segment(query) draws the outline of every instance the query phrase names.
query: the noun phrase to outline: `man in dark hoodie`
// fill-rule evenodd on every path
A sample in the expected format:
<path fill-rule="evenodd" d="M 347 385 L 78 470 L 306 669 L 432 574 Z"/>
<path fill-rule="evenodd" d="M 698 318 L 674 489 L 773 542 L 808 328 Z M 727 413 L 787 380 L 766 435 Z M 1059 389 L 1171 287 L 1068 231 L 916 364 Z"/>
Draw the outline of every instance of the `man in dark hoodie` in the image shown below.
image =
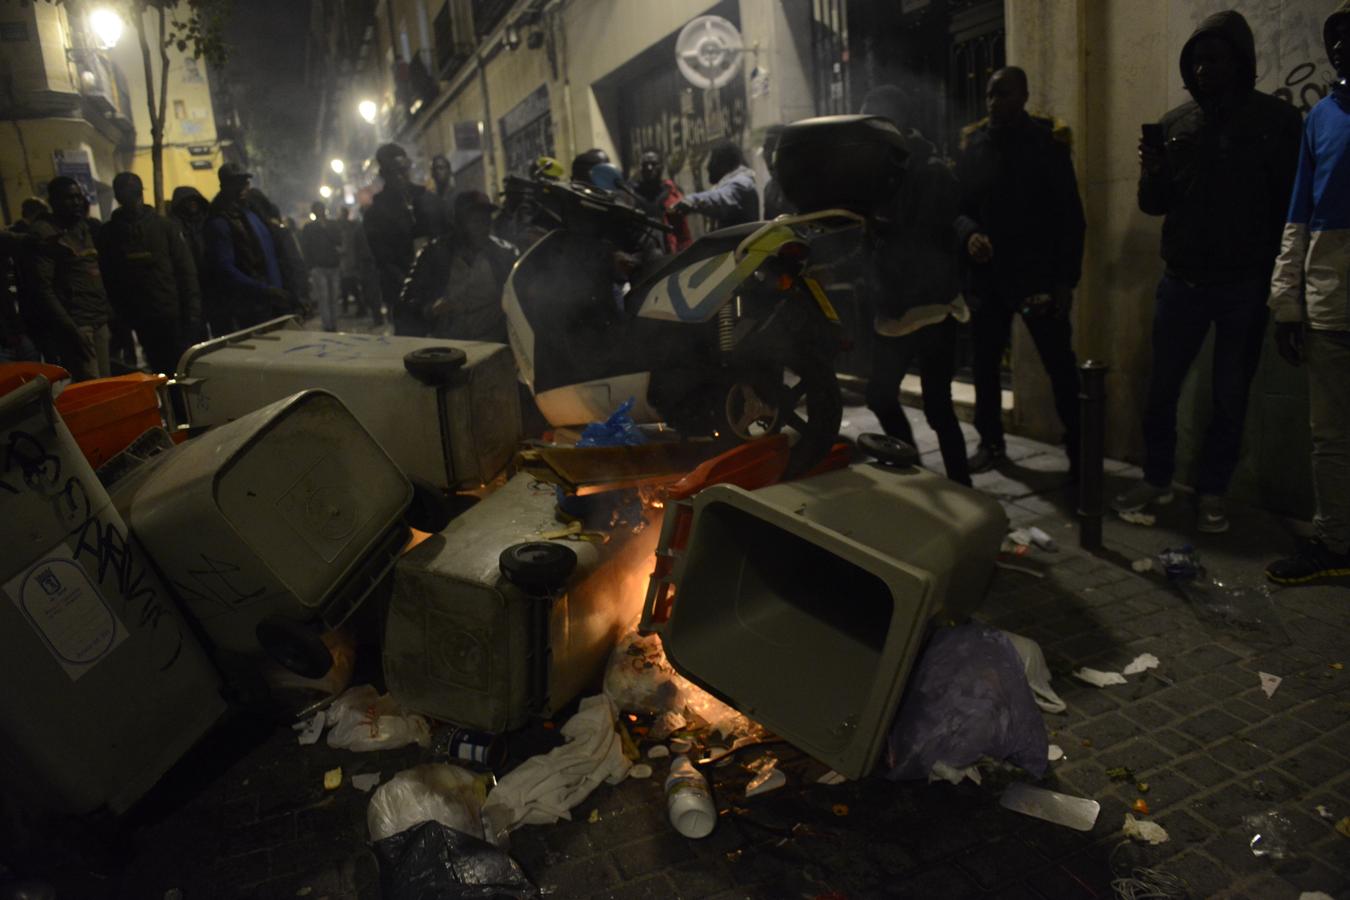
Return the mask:
<path fill-rule="evenodd" d="M 172 193 L 169 214 L 170 221 L 176 225 L 191 256 L 197 273 L 202 301 L 202 314 L 204 323 L 198 334 L 189 337 L 195 340 L 205 338 L 208 326 L 211 336 L 218 337 L 232 330 L 220 315 L 221 304 L 212 285 L 206 265 L 204 230 L 209 204 L 205 197 L 195 188 L 190 186 L 178 186 Z"/>
<path fill-rule="evenodd" d="M 885 214 L 877 217 L 876 294 L 872 367 L 865 400 L 886 433 L 914 445 L 914 434 L 899 398 L 901 382 L 912 361 L 919 362 L 924 416 L 937 437 L 948 478 L 959 483 L 971 485 L 964 437 L 952 401 L 951 384 L 955 368 L 955 348 L 959 325 L 970 318 L 959 292 L 955 226 L 961 191 L 947 162 L 938 156 L 935 146 L 910 125 L 910 99 L 899 87 L 883 85 L 868 92 L 860 112 L 889 119 L 902 133 L 908 155 L 904 177 Z"/>
<path fill-rule="evenodd" d="M 1198 531 L 1214 533 L 1229 529 L 1224 496 L 1238 461 L 1250 385 L 1258 364 L 1267 316 L 1265 302 L 1296 168 L 1301 126 L 1299 114 L 1291 105 L 1254 89 L 1256 66 L 1254 38 L 1245 18 L 1231 9 L 1206 18 L 1182 48 L 1180 66 L 1183 80 L 1193 100 L 1167 113 L 1161 123 L 1162 145 L 1140 142 L 1139 208 L 1149 215 L 1164 215 L 1161 250 L 1166 269 L 1157 289 L 1152 337 L 1153 360 L 1143 423 L 1145 450 L 1144 479 L 1114 499 L 1112 507 L 1122 514 L 1171 501 L 1176 452 L 1176 413 L 1183 382 L 1212 327 L 1215 333 L 1212 380 L 1213 409 L 1197 462 Z"/>
<path fill-rule="evenodd" d="M 1339 80 L 1307 116 L 1295 183 L 1268 302 L 1275 320 L 1275 339 L 1280 354 L 1293 365 L 1307 364 L 1316 512 L 1314 517 L 1315 539 L 1303 542 L 1294 556 L 1271 563 L 1266 571 L 1268 579 L 1284 585 L 1308 584 L 1326 578 L 1350 576 L 1350 278 L 1345 261 L 1350 257 L 1350 81 L 1350 0 L 1344 0 L 1324 25 L 1324 43 Z"/>
<path fill-rule="evenodd" d="M 426 322 L 417 317 L 401 313 L 398 301 L 403 283 L 411 269 L 420 240 L 432 236 L 436 216 L 431 212 L 427 189 L 410 181 L 411 161 L 403 148 L 396 144 L 384 144 L 375 153 L 384 187 L 373 198 L 363 220 L 364 231 L 378 271 L 382 302 L 390 309 L 396 335 L 427 336 Z"/>
<path fill-rule="evenodd" d="M 730 140 L 722 139 L 711 145 L 707 162 L 707 174 L 712 186 L 706 190 L 687 195 L 672 208 L 677 213 L 697 212 L 707 217 L 716 229 L 751 223 L 760 219 L 760 203 L 753 170 L 747 166 L 741 148 Z"/>
<path fill-rule="evenodd" d="M 219 168 L 220 191 L 212 201 L 204 230 L 207 267 L 229 309 L 235 327 L 244 328 L 293 311 L 297 305 L 296 297 L 286 289 L 283 279 L 281 251 L 267 222 L 246 199 L 250 189 L 251 174 L 232 163 L 226 163 Z"/>
<path fill-rule="evenodd" d="M 144 203 L 142 179 L 132 172 L 121 172 L 113 178 L 113 191 L 119 205 L 98 235 L 99 262 L 107 292 L 113 306 L 135 331 L 150 369 L 159 373 L 174 373 L 179 357 L 200 328 L 201 300 L 196 268 L 179 228 Z"/>
<path fill-rule="evenodd" d="M 1079 442 L 1079 379 L 1071 341 L 1070 311 L 1073 292 L 1080 277 L 1086 225 L 1071 158 L 1068 130 L 1058 126 L 1052 118 L 1027 114 L 1028 87 L 1025 71 L 1009 66 L 994 73 L 987 84 L 987 118 L 964 129 L 957 173 L 962 188 L 961 215 L 957 221 L 958 246 L 970 262 L 970 292 L 974 309 L 972 326 L 974 379 L 976 400 L 975 421 L 981 444 L 970 461 L 971 472 L 988 471 L 1005 458 L 1001 395 L 1001 361 L 1010 341 L 1013 316 L 1020 313 L 1050 379 L 1056 411 L 1065 430 L 1065 444 L 1071 472 L 1076 474 Z"/>
<path fill-rule="evenodd" d="M 77 181 L 66 176 L 57 176 L 48 183 L 47 190 L 51 213 L 32 223 L 31 238 L 23 247 L 24 281 L 31 305 L 34 336 L 39 346 L 50 351 L 76 382 L 110 375 L 109 342 L 112 313 L 98 264 L 98 253 L 87 214 L 88 200 Z"/>

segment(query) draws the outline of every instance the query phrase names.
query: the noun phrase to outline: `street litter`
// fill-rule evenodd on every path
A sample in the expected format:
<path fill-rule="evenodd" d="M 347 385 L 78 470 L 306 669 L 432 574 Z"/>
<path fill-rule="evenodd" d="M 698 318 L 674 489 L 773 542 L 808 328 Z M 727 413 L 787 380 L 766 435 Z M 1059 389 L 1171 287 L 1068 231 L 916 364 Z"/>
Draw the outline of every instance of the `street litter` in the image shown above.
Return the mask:
<path fill-rule="evenodd" d="M 408 713 L 388 694 L 381 696 L 370 684 L 349 689 L 334 701 L 325 714 L 329 728 L 327 743 L 329 747 L 365 751 L 397 748 L 415 743 L 425 748 L 430 746 L 431 737 L 429 723 L 423 716 Z"/>
<path fill-rule="evenodd" d="M 341 785 L 343 776 L 341 766 L 324 772 L 323 779 L 323 786 L 326 791 L 336 790 Z"/>
<path fill-rule="evenodd" d="M 674 828 L 685 837 L 696 839 L 706 837 L 714 830 L 717 820 L 717 813 L 707 781 L 686 756 L 677 756 L 672 759 L 670 773 L 665 783 L 669 819 Z"/>
<path fill-rule="evenodd" d="M 1152 558 L 1143 558 L 1135 560 L 1131 564 L 1131 568 L 1137 573 L 1144 573 L 1153 571 L 1154 565 Z"/>
<path fill-rule="evenodd" d="M 817 783 L 831 786 L 841 784 L 848 780 L 845 776 L 831 769 L 817 779 Z"/>
<path fill-rule="evenodd" d="M 647 756 L 651 759 L 665 758 L 670 756 L 670 750 L 666 745 L 658 744 L 651 747 L 647 750 Z"/>
<path fill-rule="evenodd" d="M 1343 837 L 1350 838 L 1350 817 L 1346 817 L 1339 820 L 1334 827 L 1337 832 Z"/>
<path fill-rule="evenodd" d="M 1140 820 L 1127 813 L 1124 817 L 1124 824 L 1122 830 L 1122 835 L 1153 846 L 1167 842 L 1170 837 L 1166 830 L 1155 822 Z"/>
<path fill-rule="evenodd" d="M 1156 515 L 1149 513 L 1127 511 L 1118 514 L 1121 520 L 1131 524 L 1150 527 L 1155 525 L 1157 520 Z"/>
<path fill-rule="evenodd" d="M 1034 640 L 1008 632 L 1003 632 L 1012 643 L 1022 661 L 1025 674 L 1034 696 L 1037 705 L 1042 711 L 1055 714 L 1066 712 L 1067 706 L 1050 685 L 1051 676 L 1041 648 Z"/>
<path fill-rule="evenodd" d="M 1152 668 L 1156 668 L 1160 663 L 1159 659 L 1151 653 L 1145 653 L 1138 656 L 1123 668 L 1122 673 L 1126 675 L 1138 674 Z"/>
<path fill-rule="evenodd" d="M 1000 800 L 1000 805 L 1007 809 L 1081 831 L 1091 831 L 1100 811 L 1100 804 L 1096 801 L 1055 792 L 1018 782 L 1011 785 L 1005 790 Z"/>
<path fill-rule="evenodd" d="M 777 768 L 778 759 L 772 756 L 765 756 L 747 766 L 756 773 L 748 783 L 745 792 L 745 797 L 750 797 L 775 790 L 782 787 L 786 784 L 786 775 Z"/>
<path fill-rule="evenodd" d="M 1321 891 L 1315 892 L 1301 892 L 1297 900 L 1335 900 L 1331 896 Z"/>
<path fill-rule="evenodd" d="M 581 802 L 601 783 L 617 784 L 627 776 L 630 766 L 615 726 L 616 712 L 613 702 L 603 694 L 582 699 L 578 712 L 563 725 L 561 733 L 567 743 L 545 754 L 532 757 L 502 778 L 488 796 L 483 811 L 483 820 L 489 825 L 488 840 L 500 845 L 510 830 L 525 824 L 549 824 L 561 818 L 570 819 L 570 810 Z"/>
<path fill-rule="evenodd" d="M 1039 778 L 1048 768 L 1045 722 L 1029 688 L 1024 665 L 1009 637 L 998 630 L 975 624 L 937 630 L 912 670 L 906 694 L 889 736 L 886 753 L 888 779 L 926 779 L 939 762 L 961 771 L 986 756 L 1011 762 Z"/>
<path fill-rule="evenodd" d="M 1271 810 L 1266 812 L 1248 815 L 1243 818 L 1243 824 L 1254 832 L 1248 843 L 1253 854 L 1258 857 L 1269 857 L 1276 860 L 1285 859 L 1289 854 L 1289 842 L 1292 829 L 1292 825 L 1286 816 L 1277 810 Z"/>
<path fill-rule="evenodd" d="M 1150 815 L 1150 809 L 1146 801 L 1142 798 L 1136 798 L 1132 805 L 1132 810 L 1141 814 L 1142 815 Z"/>
<path fill-rule="evenodd" d="M 433 896 L 439 900 L 479 900 L 486 897 L 520 900 L 541 896 L 517 863 L 501 850 L 470 834 L 460 832 L 437 821 L 425 821 L 404 831 L 376 842 L 374 846 L 379 861 L 381 896 L 385 900 L 424 900 Z"/>
<path fill-rule="evenodd" d="M 849 807 L 845 804 L 840 803 L 832 805 L 832 811 L 835 816 L 840 817 L 844 817 L 849 815 Z"/>
<path fill-rule="evenodd" d="M 1158 559 L 1162 566 L 1165 574 L 1169 580 L 1181 582 L 1194 580 L 1203 575 L 1204 570 L 1193 547 L 1189 545 L 1184 545 L 1179 548 L 1164 548 L 1158 555 Z"/>
<path fill-rule="evenodd" d="M 588 824 L 597 824 L 601 819 L 601 815 L 599 809 L 595 808 L 590 811 L 587 818 Z"/>
<path fill-rule="evenodd" d="M 1060 746 L 1056 744 L 1050 744 L 1048 748 L 1048 760 L 1053 762 L 1064 758 L 1064 752 Z"/>
<path fill-rule="evenodd" d="M 1009 548 L 1009 543 L 1017 547 L 1029 547 L 1033 542 L 1033 538 L 1031 534 L 1028 530 L 1019 528 L 1009 532 L 1002 548 L 1007 552 L 1018 552 Z"/>
<path fill-rule="evenodd" d="M 1278 688 L 1283 679 L 1279 676 L 1264 672 L 1258 672 L 1261 687 L 1267 698 L 1271 698 Z"/>
<path fill-rule="evenodd" d="M 319 712 L 306 721 L 292 726 L 294 730 L 298 731 L 298 742 L 301 746 L 312 745 L 319 740 L 326 725 L 326 712 Z"/>
<path fill-rule="evenodd" d="M 1106 672 L 1084 667 L 1072 672 L 1075 678 L 1097 687 L 1105 687 L 1111 685 L 1128 683 L 1122 674 L 1117 672 Z"/>
<path fill-rule="evenodd" d="M 380 782 L 381 777 L 380 773 L 366 773 L 352 776 L 350 780 L 352 787 L 364 793 L 368 793 L 377 786 Z"/>
<path fill-rule="evenodd" d="M 1031 540 L 1039 548 L 1048 552 L 1055 552 L 1058 548 L 1057 543 L 1051 536 L 1041 529 L 1032 525 L 1027 531 Z"/>
<path fill-rule="evenodd" d="M 420 765 L 400 772 L 375 790 L 367 809 L 367 827 L 372 841 L 377 842 L 405 831 L 423 822 L 434 821 L 463 834 L 482 837 L 480 814 L 486 790 L 484 778 L 460 767 L 444 763 L 433 763 Z"/>
<path fill-rule="evenodd" d="M 929 774 L 927 782 L 932 783 L 939 781 L 944 781 L 956 785 L 967 779 L 978 785 L 982 783 L 982 777 L 978 769 L 973 765 L 958 769 L 943 762 L 936 762 Z"/>
<path fill-rule="evenodd" d="M 1326 806 L 1319 804 L 1314 808 L 1319 817 L 1325 820 L 1331 821 L 1335 820 L 1335 815 Z"/>
<path fill-rule="evenodd" d="M 643 779 L 650 778 L 653 772 L 652 766 L 645 764 L 636 764 L 630 769 L 628 777 L 636 779 Z"/>

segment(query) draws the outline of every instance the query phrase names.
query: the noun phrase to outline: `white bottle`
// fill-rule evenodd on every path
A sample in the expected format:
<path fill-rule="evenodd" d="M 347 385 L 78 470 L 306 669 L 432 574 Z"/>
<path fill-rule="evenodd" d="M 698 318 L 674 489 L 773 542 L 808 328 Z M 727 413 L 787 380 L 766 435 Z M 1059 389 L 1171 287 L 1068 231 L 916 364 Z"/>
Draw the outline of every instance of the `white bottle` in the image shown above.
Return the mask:
<path fill-rule="evenodd" d="M 665 783 L 669 819 L 677 831 L 688 838 L 702 838 L 710 835 L 716 825 L 717 815 L 709 786 L 705 778 L 693 765 L 687 755 L 672 757 L 670 773 Z"/>

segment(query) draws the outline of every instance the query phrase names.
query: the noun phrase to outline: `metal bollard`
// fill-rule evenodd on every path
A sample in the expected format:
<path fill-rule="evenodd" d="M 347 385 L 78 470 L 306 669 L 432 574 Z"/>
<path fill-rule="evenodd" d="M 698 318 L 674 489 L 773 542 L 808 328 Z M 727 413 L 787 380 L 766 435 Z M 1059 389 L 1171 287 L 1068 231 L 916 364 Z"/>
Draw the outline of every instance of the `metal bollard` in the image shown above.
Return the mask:
<path fill-rule="evenodd" d="M 1105 380 L 1110 367 L 1103 362 L 1089 360 L 1080 367 L 1080 425 L 1078 514 L 1080 518 L 1080 547 L 1093 552 L 1102 547 L 1102 519 L 1104 512 L 1104 449 L 1106 416 L 1105 395 Z"/>

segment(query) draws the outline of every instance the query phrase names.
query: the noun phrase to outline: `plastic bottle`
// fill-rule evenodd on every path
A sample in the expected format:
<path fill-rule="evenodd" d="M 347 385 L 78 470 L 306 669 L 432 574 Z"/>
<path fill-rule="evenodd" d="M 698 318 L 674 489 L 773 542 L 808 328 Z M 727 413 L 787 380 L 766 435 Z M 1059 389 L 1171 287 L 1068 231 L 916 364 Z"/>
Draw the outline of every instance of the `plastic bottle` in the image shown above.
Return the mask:
<path fill-rule="evenodd" d="M 702 838 L 710 835 L 716 825 L 717 815 L 709 786 L 705 778 L 693 765 L 687 755 L 672 757 L 670 773 L 665 783 L 669 819 L 677 831 L 688 838 Z"/>

